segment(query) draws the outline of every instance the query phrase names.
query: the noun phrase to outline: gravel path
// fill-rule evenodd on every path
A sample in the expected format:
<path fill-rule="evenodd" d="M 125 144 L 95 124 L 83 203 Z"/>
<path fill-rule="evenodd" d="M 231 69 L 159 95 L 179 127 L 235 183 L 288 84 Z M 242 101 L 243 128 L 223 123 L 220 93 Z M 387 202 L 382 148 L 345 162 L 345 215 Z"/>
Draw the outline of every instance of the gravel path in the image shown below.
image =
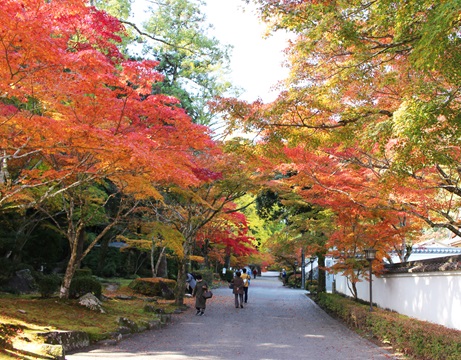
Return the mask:
<path fill-rule="evenodd" d="M 69 360 L 108 359 L 150 359 L 173 360 L 191 359 L 210 360 L 256 360 L 309 359 L 346 360 L 395 359 L 391 354 L 362 338 L 328 315 L 306 296 L 304 291 L 285 288 L 274 274 L 266 273 L 262 277 L 252 280 L 249 292 L 249 301 L 243 309 L 235 309 L 234 299 L 230 289 L 225 288 L 215 289 L 213 298 L 208 302 L 205 316 L 196 316 L 193 308 L 180 315 L 174 315 L 174 321 L 163 329 L 150 331 L 129 337 L 115 346 L 104 347 L 65 356 Z"/>

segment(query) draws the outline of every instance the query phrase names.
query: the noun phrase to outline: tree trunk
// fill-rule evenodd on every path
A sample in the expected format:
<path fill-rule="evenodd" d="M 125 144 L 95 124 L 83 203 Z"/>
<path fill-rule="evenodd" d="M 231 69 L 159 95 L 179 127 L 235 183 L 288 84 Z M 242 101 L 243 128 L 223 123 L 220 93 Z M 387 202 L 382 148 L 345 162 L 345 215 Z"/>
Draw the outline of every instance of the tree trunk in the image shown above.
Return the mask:
<path fill-rule="evenodd" d="M 180 261 L 178 269 L 177 282 L 175 290 L 175 305 L 180 306 L 184 304 L 184 296 L 186 288 L 186 277 L 187 267 L 190 261 L 191 242 L 187 237 L 183 243 L 184 257 Z"/>
<path fill-rule="evenodd" d="M 204 265 L 206 268 L 210 268 L 208 252 L 209 246 L 209 241 L 207 238 L 204 242 L 203 251 L 204 261 Z"/>
<path fill-rule="evenodd" d="M 157 275 L 160 277 L 168 278 L 168 265 L 167 258 L 164 254 L 159 260 L 159 264 L 157 271 Z"/>
<path fill-rule="evenodd" d="M 97 269 L 96 271 L 97 275 L 101 275 L 103 269 L 106 262 L 106 259 L 109 248 L 109 243 L 111 239 L 108 235 L 107 237 L 105 237 L 101 243 L 101 244 L 99 252 Z"/>
<path fill-rule="evenodd" d="M 163 247 L 161 250 L 160 254 L 155 267 L 155 276 L 160 276 L 160 271 L 159 271 L 162 264 L 164 264 L 164 260 L 166 259 L 165 254 L 166 247 Z M 166 271 L 163 271 L 161 277 L 166 277 Z M 161 269 L 164 270 L 165 270 L 165 268 Z"/>
<path fill-rule="evenodd" d="M 156 240 L 152 239 L 152 244 L 150 254 L 150 263 L 151 267 L 152 277 L 157 277 L 156 266 L 155 268 L 154 261 L 154 254 L 156 246 L 155 245 L 155 241 Z"/>
<path fill-rule="evenodd" d="M 71 242 L 70 247 L 71 255 L 67 265 L 63 281 L 61 285 L 60 291 L 60 295 L 59 295 L 61 299 L 69 299 L 69 291 L 72 279 L 76 270 L 78 261 L 77 256 L 78 249 L 77 238 L 76 238 Z"/>
<path fill-rule="evenodd" d="M 325 258 L 324 254 L 320 254 L 319 256 L 318 254 L 318 287 L 317 291 L 320 292 L 326 292 L 326 283 L 325 264 Z"/>
<path fill-rule="evenodd" d="M 180 306 L 184 304 L 184 296 L 186 288 L 186 277 L 187 265 L 189 261 L 189 256 L 187 255 L 181 260 L 178 269 L 177 282 L 175 292 L 175 305 Z"/>

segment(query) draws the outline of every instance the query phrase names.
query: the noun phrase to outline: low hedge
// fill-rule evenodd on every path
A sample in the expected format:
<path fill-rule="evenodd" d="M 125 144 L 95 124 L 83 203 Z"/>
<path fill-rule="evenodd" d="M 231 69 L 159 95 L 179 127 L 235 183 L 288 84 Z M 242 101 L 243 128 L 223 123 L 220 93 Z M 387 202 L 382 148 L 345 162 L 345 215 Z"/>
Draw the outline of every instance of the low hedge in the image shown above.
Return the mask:
<path fill-rule="evenodd" d="M 69 298 L 78 298 L 88 293 L 91 293 L 99 299 L 101 299 L 102 291 L 102 286 L 100 282 L 96 279 L 92 277 L 88 276 L 78 276 L 73 278 L 69 290 Z"/>
<path fill-rule="evenodd" d="M 36 278 L 36 281 L 38 286 L 38 290 L 42 298 L 48 298 L 54 295 L 58 291 L 62 281 L 62 279 L 59 275 L 55 274 L 50 274 L 44 275 L 40 273 Z"/>
<path fill-rule="evenodd" d="M 451 329 L 435 324 L 415 319 L 393 312 L 380 309 L 370 312 L 369 305 L 360 304 L 337 294 L 320 293 L 317 298 L 318 304 L 328 312 L 332 313 L 344 321 L 350 326 L 372 333 L 374 337 L 384 343 L 389 344 L 396 350 L 405 354 L 411 359 L 424 360 L 450 360 L 461 359 L 461 331 Z"/>
<path fill-rule="evenodd" d="M 202 270 L 197 270 L 192 273 L 195 275 L 200 274 L 205 282 L 210 286 L 212 286 L 213 282 L 213 271 L 210 269 L 200 269 Z"/>
<path fill-rule="evenodd" d="M 174 297 L 173 291 L 176 285 L 176 281 L 171 279 L 161 278 L 158 277 L 154 278 L 138 278 L 134 280 L 129 284 L 129 288 L 133 289 L 134 291 L 144 295 L 151 296 L 156 296 L 170 298 L 173 293 L 173 299 Z"/>

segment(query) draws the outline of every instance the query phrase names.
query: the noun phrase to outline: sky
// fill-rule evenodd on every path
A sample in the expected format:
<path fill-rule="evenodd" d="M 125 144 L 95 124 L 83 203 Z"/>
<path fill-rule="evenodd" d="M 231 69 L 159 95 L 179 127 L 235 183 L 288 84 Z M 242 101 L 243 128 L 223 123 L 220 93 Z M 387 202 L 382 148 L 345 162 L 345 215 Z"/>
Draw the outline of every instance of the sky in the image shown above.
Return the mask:
<path fill-rule="evenodd" d="M 240 98 L 250 102 L 260 98 L 265 102 L 273 101 L 277 97 L 277 92 L 270 90 L 277 82 L 287 77 L 288 71 L 282 65 L 284 57 L 283 50 L 286 46 L 288 35 L 278 34 L 264 39 L 265 26 L 258 19 L 253 6 L 247 5 L 241 0 L 205 0 L 207 6 L 203 9 L 207 17 L 207 21 L 214 26 L 214 30 L 208 34 L 215 37 L 224 45 L 232 45 L 230 81 L 236 86 L 244 90 Z M 134 12 L 142 14 L 142 9 L 147 7 L 148 0 L 135 0 L 136 7 Z"/>
<path fill-rule="evenodd" d="M 241 0 L 207 0 L 206 13 L 209 21 L 215 28 L 213 35 L 223 43 L 233 45 L 231 64 L 231 79 L 234 84 L 246 90 L 240 98 L 251 102 L 259 97 L 266 102 L 275 99 L 277 92 L 270 90 L 277 82 L 287 77 L 287 69 L 282 66 L 284 58 L 283 51 L 286 46 L 288 36 L 284 34 L 277 34 L 267 38 L 263 38 L 266 26 L 258 20 L 254 7 L 247 5 Z"/>

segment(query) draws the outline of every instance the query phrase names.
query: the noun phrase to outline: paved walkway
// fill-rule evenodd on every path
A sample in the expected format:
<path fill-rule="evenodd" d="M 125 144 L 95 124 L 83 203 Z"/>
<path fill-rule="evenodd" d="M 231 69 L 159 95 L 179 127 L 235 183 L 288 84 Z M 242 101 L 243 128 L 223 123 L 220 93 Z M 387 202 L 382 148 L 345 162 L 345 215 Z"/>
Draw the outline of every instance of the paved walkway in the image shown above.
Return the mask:
<path fill-rule="evenodd" d="M 242 309 L 235 309 L 234 299 L 230 289 L 224 288 L 214 290 L 214 296 L 209 302 L 204 316 L 196 316 L 193 308 L 182 314 L 174 317 L 173 323 L 162 329 L 134 335 L 114 346 L 101 348 L 66 356 L 70 360 L 107 359 L 144 359 L 181 360 L 185 359 L 202 360 L 259 360 L 310 359 L 346 360 L 395 359 L 392 355 L 354 333 L 328 315 L 306 296 L 304 291 L 285 288 L 274 274 L 268 273 L 251 281 L 249 292 L 249 303 Z"/>

